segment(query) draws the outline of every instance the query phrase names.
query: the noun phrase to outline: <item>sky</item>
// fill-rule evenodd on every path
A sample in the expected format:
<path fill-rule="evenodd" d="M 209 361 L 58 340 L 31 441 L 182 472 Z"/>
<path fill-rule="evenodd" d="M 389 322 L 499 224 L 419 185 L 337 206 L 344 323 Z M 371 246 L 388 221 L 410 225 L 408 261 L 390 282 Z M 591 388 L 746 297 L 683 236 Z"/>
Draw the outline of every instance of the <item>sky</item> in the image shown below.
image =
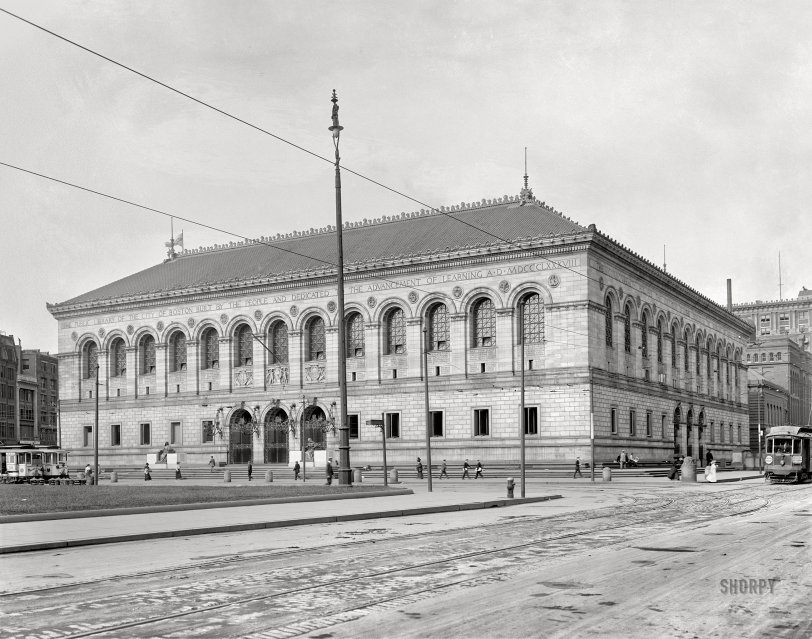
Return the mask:
<path fill-rule="evenodd" d="M 810 263 L 812 182 L 806 173 L 812 157 L 812 6 L 808 1 L 523 1 L 243 0 L 239 2 L 187 1 L 0 0 L 0 7 L 328 159 L 332 157 L 330 95 L 336 88 L 340 104 L 342 165 L 434 207 L 517 194 L 522 186 L 525 147 L 533 194 L 582 225 L 591 224 L 718 303 L 726 303 L 726 278 L 732 278 L 734 303 L 796 297 L 802 286 L 812 287 Z M 229 118 L 0 11 L 0 161 L 243 236 L 256 237 L 335 224 L 335 196 L 332 164 Z M 45 308 L 163 261 L 171 226 L 167 217 L 0 165 L 0 329 L 21 339 L 24 347 L 57 352 L 57 324 Z M 417 210 L 425 207 L 344 171 L 342 178 L 343 217 L 346 222 Z M 187 249 L 232 241 L 234 236 L 175 220 Z"/>

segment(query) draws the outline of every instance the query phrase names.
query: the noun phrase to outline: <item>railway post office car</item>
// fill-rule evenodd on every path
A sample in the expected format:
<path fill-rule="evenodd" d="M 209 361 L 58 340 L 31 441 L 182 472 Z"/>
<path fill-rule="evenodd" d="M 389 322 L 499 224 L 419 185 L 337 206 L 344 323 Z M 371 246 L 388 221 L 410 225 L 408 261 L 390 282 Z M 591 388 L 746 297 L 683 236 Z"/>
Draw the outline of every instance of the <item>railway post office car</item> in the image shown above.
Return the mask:
<path fill-rule="evenodd" d="M 68 476 L 68 453 L 56 447 L 40 447 L 32 445 L 24 445 L 15 447 L 4 446 L 0 448 L 0 456 L 2 463 L 2 478 L 5 483 L 22 483 L 37 480 L 47 481 Z"/>
<path fill-rule="evenodd" d="M 812 477 L 812 464 L 810 460 L 812 443 L 812 428 L 808 427 L 786 426 L 776 426 L 771 428 L 766 437 L 765 462 L 765 479 L 772 482 L 781 483 L 803 482 Z"/>

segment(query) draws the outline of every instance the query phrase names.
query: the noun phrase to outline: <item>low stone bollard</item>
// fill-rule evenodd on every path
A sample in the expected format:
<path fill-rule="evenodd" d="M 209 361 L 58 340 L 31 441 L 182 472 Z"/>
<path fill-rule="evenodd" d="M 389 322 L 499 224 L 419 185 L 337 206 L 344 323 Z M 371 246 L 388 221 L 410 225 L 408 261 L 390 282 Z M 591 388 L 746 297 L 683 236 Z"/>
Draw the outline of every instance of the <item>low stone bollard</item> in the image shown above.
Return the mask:
<path fill-rule="evenodd" d="M 514 498 L 514 493 L 515 485 L 514 478 L 510 477 L 508 478 L 507 479 L 507 498 Z"/>
<path fill-rule="evenodd" d="M 265 473 L 265 482 L 268 483 L 272 483 L 273 481 L 273 472 L 269 470 L 268 469 Z"/>
<path fill-rule="evenodd" d="M 362 469 L 358 468 L 353 470 L 353 479 L 354 483 L 358 483 L 358 484 L 362 483 Z"/>
<path fill-rule="evenodd" d="M 223 479 L 224 477 L 224 482 L 229 483 L 231 482 L 231 471 L 227 469 L 224 472 Z"/>
<path fill-rule="evenodd" d="M 602 480 L 605 482 L 611 482 L 611 468 L 607 466 L 604 466 L 602 470 Z"/>
<path fill-rule="evenodd" d="M 390 483 L 395 484 L 399 483 L 398 476 L 398 470 L 393 468 L 390 472 L 390 476 L 389 481 Z"/>
<path fill-rule="evenodd" d="M 112 471 L 110 475 L 110 482 L 113 483 L 117 483 L 118 479 L 117 475 L 117 471 Z"/>
<path fill-rule="evenodd" d="M 697 481 L 696 474 L 696 465 L 692 457 L 685 457 L 681 469 L 681 474 L 680 481 L 694 483 Z"/>

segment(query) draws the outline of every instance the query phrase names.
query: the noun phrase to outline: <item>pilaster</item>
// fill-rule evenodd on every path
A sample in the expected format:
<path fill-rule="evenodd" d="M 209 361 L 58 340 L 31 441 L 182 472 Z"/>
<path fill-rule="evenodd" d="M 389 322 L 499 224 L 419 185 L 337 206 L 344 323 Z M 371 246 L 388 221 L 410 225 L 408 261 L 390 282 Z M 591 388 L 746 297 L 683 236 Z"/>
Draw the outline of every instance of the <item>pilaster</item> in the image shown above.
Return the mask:
<path fill-rule="evenodd" d="M 188 390 L 198 395 L 200 394 L 200 370 L 199 347 L 199 341 L 190 339 L 187 343 L 187 370 Z"/>
<path fill-rule="evenodd" d="M 467 316 L 465 313 L 449 314 L 449 320 L 450 324 L 449 328 L 451 345 L 450 364 L 449 375 L 463 374 L 468 377 L 467 364 L 468 344 L 466 332 L 466 322 Z"/>
<path fill-rule="evenodd" d="M 221 391 L 233 392 L 233 381 L 232 368 L 233 357 L 231 345 L 233 340 L 229 337 L 219 337 L 219 364 L 220 376 L 219 387 Z"/>
<path fill-rule="evenodd" d="M 423 317 L 406 318 L 407 363 L 408 370 L 407 373 L 409 377 L 422 377 L 424 373 L 423 368 L 423 358 L 422 356 L 424 347 L 423 340 Z"/>
<path fill-rule="evenodd" d="M 370 323 L 364 325 L 365 335 L 365 366 L 366 380 L 370 382 L 380 382 L 381 376 L 381 330 L 381 323 Z"/>
<path fill-rule="evenodd" d="M 99 350 L 98 355 L 99 369 L 98 373 L 100 376 L 100 392 L 101 394 L 103 388 L 105 402 L 110 399 L 110 371 L 109 350 Z M 100 394 L 100 401 L 103 398 Z"/>
<path fill-rule="evenodd" d="M 167 361 L 168 349 L 166 344 L 155 342 L 155 352 L 156 366 L 155 377 L 157 386 L 156 393 L 164 397 L 167 397 L 167 377 L 168 363 Z"/>
<path fill-rule="evenodd" d="M 126 395 L 130 398 L 138 398 L 138 386 L 137 382 L 138 378 L 136 355 L 137 350 L 135 346 L 128 346 L 126 349 L 126 364 L 127 368 L 126 375 Z"/>
<path fill-rule="evenodd" d="M 496 309 L 496 341 L 495 348 L 497 348 L 496 357 L 493 361 L 495 370 L 500 371 L 516 371 L 515 363 L 518 361 L 518 350 L 514 351 L 517 341 L 513 329 L 514 308 Z"/>
<path fill-rule="evenodd" d="M 253 379 L 253 389 L 260 391 L 267 390 L 267 386 L 265 382 L 265 372 L 268 353 L 266 349 L 263 345 L 266 341 L 267 336 L 260 333 L 255 333 L 253 341 L 252 375 Z"/>
<path fill-rule="evenodd" d="M 322 362 L 325 366 L 325 381 L 332 384 L 338 383 L 338 357 L 346 357 L 346 351 L 338 352 L 338 325 L 325 327 L 326 357 L 326 361 Z"/>
<path fill-rule="evenodd" d="M 298 391 L 303 387 L 303 332 L 299 330 L 288 332 L 288 347 L 289 369 L 289 384 Z"/>

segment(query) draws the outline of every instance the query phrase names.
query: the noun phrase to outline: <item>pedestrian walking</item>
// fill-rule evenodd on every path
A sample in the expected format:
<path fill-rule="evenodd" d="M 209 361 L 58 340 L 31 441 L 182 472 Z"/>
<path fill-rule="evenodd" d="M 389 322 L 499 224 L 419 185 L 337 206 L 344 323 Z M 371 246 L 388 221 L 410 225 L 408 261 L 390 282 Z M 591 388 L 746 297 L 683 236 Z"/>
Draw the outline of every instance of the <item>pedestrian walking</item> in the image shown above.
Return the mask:
<path fill-rule="evenodd" d="M 710 450 L 709 449 L 706 453 L 706 466 L 710 466 L 714 458 Z"/>
<path fill-rule="evenodd" d="M 208 464 L 210 467 L 210 472 L 213 473 L 215 468 L 216 464 L 215 460 L 213 456 L 211 456 L 209 461 Z"/>
<path fill-rule="evenodd" d="M 573 478 L 580 477 L 582 477 L 580 465 L 580 459 L 581 458 L 577 457 L 575 463 L 575 469 L 574 473 Z"/>
<path fill-rule="evenodd" d="M 483 467 L 480 461 L 481 460 L 478 460 L 476 465 L 476 469 L 475 478 L 473 479 L 482 478 L 483 478 L 482 471 L 483 471 Z"/>
<path fill-rule="evenodd" d="M 92 470 L 90 464 L 88 463 L 84 469 L 84 473 L 85 483 L 90 484 L 89 479 L 92 472 Z"/>
<path fill-rule="evenodd" d="M 417 463 L 416 467 L 417 473 L 417 478 L 419 479 L 423 479 L 423 465 L 420 457 L 417 457 Z"/>
<path fill-rule="evenodd" d="M 252 476 L 253 466 L 251 461 L 249 460 L 247 466 L 247 470 L 248 480 L 250 483 Z"/>
<path fill-rule="evenodd" d="M 329 458 L 326 465 L 326 485 L 331 485 L 334 472 L 332 465 L 332 458 Z"/>
<path fill-rule="evenodd" d="M 621 453 L 620 456 L 620 467 L 621 469 L 625 468 L 625 467 L 628 462 L 628 455 L 624 448 Z"/>
<path fill-rule="evenodd" d="M 294 465 L 293 469 L 294 475 L 294 479 L 295 481 L 299 479 L 299 476 L 301 469 L 300 465 L 298 460 L 297 460 Z"/>
<path fill-rule="evenodd" d="M 144 480 L 147 481 L 151 481 L 151 470 L 149 464 L 150 463 L 146 463 L 144 469 Z"/>
<path fill-rule="evenodd" d="M 469 469 L 470 467 L 467 459 L 466 459 L 463 464 L 463 472 L 462 479 L 468 478 L 470 479 L 469 473 Z"/>
<path fill-rule="evenodd" d="M 176 465 L 175 474 L 175 478 L 176 480 L 180 480 L 182 479 L 180 462 L 177 462 Z"/>
<path fill-rule="evenodd" d="M 443 459 L 441 467 L 441 471 L 439 477 L 441 480 L 443 477 L 448 478 L 447 469 L 447 463 L 445 459 Z"/>

